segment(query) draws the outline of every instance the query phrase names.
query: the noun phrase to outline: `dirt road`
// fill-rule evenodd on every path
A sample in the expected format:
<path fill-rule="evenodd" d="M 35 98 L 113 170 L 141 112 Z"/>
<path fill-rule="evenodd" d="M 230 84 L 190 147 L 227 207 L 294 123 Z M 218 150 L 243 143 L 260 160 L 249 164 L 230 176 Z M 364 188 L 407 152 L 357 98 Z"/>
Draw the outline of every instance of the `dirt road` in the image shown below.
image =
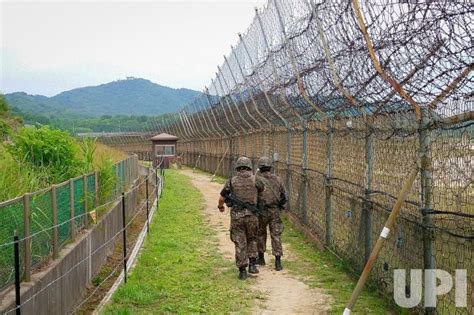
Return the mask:
<path fill-rule="evenodd" d="M 272 256 L 266 255 L 267 265 L 259 267 L 260 274 L 255 275 L 256 283 L 251 289 L 258 291 L 263 298 L 258 300 L 253 310 L 253 314 L 326 314 L 329 309 L 331 297 L 327 295 L 320 289 L 313 289 L 308 286 L 286 270 L 278 272 L 274 271 L 274 264 L 273 259 L 267 259 Z M 223 185 L 210 181 L 211 177 L 198 173 L 193 173 L 191 169 L 186 169 L 181 172 L 190 177 L 194 186 L 199 189 L 204 196 L 206 204 L 204 212 L 207 221 L 212 228 L 216 230 L 219 242 L 219 248 L 226 259 L 234 261 L 234 244 L 230 241 L 229 232 L 229 227 L 230 219 L 228 210 L 222 215 L 217 209 L 217 200 L 221 189 Z M 285 260 L 293 260 L 297 259 L 283 243 L 284 248 L 283 267 Z M 271 246 L 267 246 L 267 255 L 269 250 L 271 251 Z"/>

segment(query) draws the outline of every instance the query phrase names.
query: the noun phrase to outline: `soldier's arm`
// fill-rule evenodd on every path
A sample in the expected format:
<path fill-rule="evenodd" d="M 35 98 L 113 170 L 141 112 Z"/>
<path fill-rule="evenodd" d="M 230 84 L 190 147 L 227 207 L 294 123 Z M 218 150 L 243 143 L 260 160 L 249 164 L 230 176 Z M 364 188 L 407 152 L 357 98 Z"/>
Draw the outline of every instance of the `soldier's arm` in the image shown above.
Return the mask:
<path fill-rule="evenodd" d="M 230 180 L 228 180 L 221 191 L 220 194 L 218 201 L 218 208 L 220 212 L 224 212 L 225 208 L 224 206 L 225 200 L 230 193 Z"/>
<path fill-rule="evenodd" d="M 259 178 L 261 177 L 256 177 L 255 184 L 255 185 L 257 189 L 258 193 L 262 193 L 265 189 L 265 185 L 261 179 Z"/>
<path fill-rule="evenodd" d="M 278 178 L 279 186 L 280 200 L 280 204 L 283 206 L 287 201 L 287 195 L 285 187 L 281 179 L 282 178 Z"/>
<path fill-rule="evenodd" d="M 264 182 L 259 178 L 261 177 L 256 177 L 255 185 L 257 189 L 258 193 L 257 198 L 257 208 L 261 211 L 263 211 L 265 207 L 265 201 L 262 197 L 262 193 L 266 190 Z"/>

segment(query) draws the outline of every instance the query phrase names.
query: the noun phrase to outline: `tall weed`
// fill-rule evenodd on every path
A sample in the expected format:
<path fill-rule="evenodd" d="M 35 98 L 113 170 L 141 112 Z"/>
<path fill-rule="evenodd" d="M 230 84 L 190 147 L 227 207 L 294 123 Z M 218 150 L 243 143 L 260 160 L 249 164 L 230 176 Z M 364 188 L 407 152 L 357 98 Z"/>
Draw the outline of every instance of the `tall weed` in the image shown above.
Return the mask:
<path fill-rule="evenodd" d="M 89 137 L 82 139 L 79 143 L 81 149 L 83 166 L 84 168 L 84 172 L 89 172 L 93 170 L 94 168 L 94 160 L 96 149 L 96 138 L 92 138 Z"/>
<path fill-rule="evenodd" d="M 46 126 L 38 128 L 24 128 L 19 132 L 13 136 L 13 143 L 8 146 L 8 149 L 13 158 L 20 164 L 25 164 L 35 173 L 46 177 L 41 179 L 49 183 L 53 183 L 62 181 L 78 175 L 81 171 L 83 163 L 77 156 L 78 147 L 74 140 L 68 133 L 58 130 L 53 130 Z"/>
<path fill-rule="evenodd" d="M 117 179 L 116 174 L 114 170 L 114 161 L 110 157 L 101 159 L 100 163 L 99 172 L 99 199 L 100 205 L 110 200 L 114 195 Z"/>

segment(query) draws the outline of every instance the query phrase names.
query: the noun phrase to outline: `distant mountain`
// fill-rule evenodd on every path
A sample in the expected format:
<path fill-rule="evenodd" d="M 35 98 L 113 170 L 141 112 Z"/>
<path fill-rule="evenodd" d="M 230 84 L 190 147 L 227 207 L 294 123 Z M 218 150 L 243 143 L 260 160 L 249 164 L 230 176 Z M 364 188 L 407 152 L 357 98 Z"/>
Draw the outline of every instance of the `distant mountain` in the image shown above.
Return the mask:
<path fill-rule="evenodd" d="M 10 93 L 5 95 L 10 106 L 18 109 L 22 112 L 26 112 L 53 117 L 62 116 L 82 116 L 95 117 L 103 115 L 157 115 L 175 111 L 195 98 L 200 92 L 184 88 L 176 89 L 163 86 L 141 78 L 128 78 L 124 80 L 120 80 L 96 86 L 84 87 L 66 91 L 52 97 L 48 97 L 40 95 L 30 95 L 23 92 Z"/>

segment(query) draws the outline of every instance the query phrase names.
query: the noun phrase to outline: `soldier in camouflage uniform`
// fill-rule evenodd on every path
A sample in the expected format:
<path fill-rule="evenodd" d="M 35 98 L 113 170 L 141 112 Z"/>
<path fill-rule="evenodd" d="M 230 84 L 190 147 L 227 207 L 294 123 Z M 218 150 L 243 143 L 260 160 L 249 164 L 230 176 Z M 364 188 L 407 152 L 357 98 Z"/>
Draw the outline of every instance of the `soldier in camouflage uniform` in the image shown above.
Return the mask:
<path fill-rule="evenodd" d="M 271 238 L 272 252 L 275 257 L 275 269 L 278 271 L 282 270 L 281 259 L 283 252 L 281 240 L 281 236 L 284 227 L 280 215 L 281 208 L 282 210 L 286 202 L 286 192 L 283 184 L 280 178 L 271 172 L 272 163 L 269 157 L 261 157 L 258 162 L 258 167 L 259 169 L 258 176 L 265 185 L 265 189 L 261 194 L 261 198 L 264 204 L 264 209 L 263 213 L 259 218 L 259 230 L 257 239 L 258 253 L 258 258 L 257 263 L 260 265 L 265 265 L 264 253 L 266 250 L 267 230 L 267 226 L 269 226 Z"/>
<path fill-rule="evenodd" d="M 228 202 L 229 196 L 251 206 L 256 207 L 259 194 L 264 190 L 264 184 L 252 173 L 252 164 L 249 158 L 245 157 L 240 157 L 236 163 L 236 167 L 237 175 L 228 180 L 221 192 L 218 204 L 218 208 L 222 213 L 224 210 L 224 203 L 231 207 L 231 221 L 230 236 L 235 245 L 235 254 L 236 264 L 239 269 L 239 278 L 244 281 L 247 277 L 246 267 L 249 266 L 249 273 L 259 273 L 256 266 L 257 250 L 258 216 L 248 208 L 241 205 L 231 204 Z"/>

